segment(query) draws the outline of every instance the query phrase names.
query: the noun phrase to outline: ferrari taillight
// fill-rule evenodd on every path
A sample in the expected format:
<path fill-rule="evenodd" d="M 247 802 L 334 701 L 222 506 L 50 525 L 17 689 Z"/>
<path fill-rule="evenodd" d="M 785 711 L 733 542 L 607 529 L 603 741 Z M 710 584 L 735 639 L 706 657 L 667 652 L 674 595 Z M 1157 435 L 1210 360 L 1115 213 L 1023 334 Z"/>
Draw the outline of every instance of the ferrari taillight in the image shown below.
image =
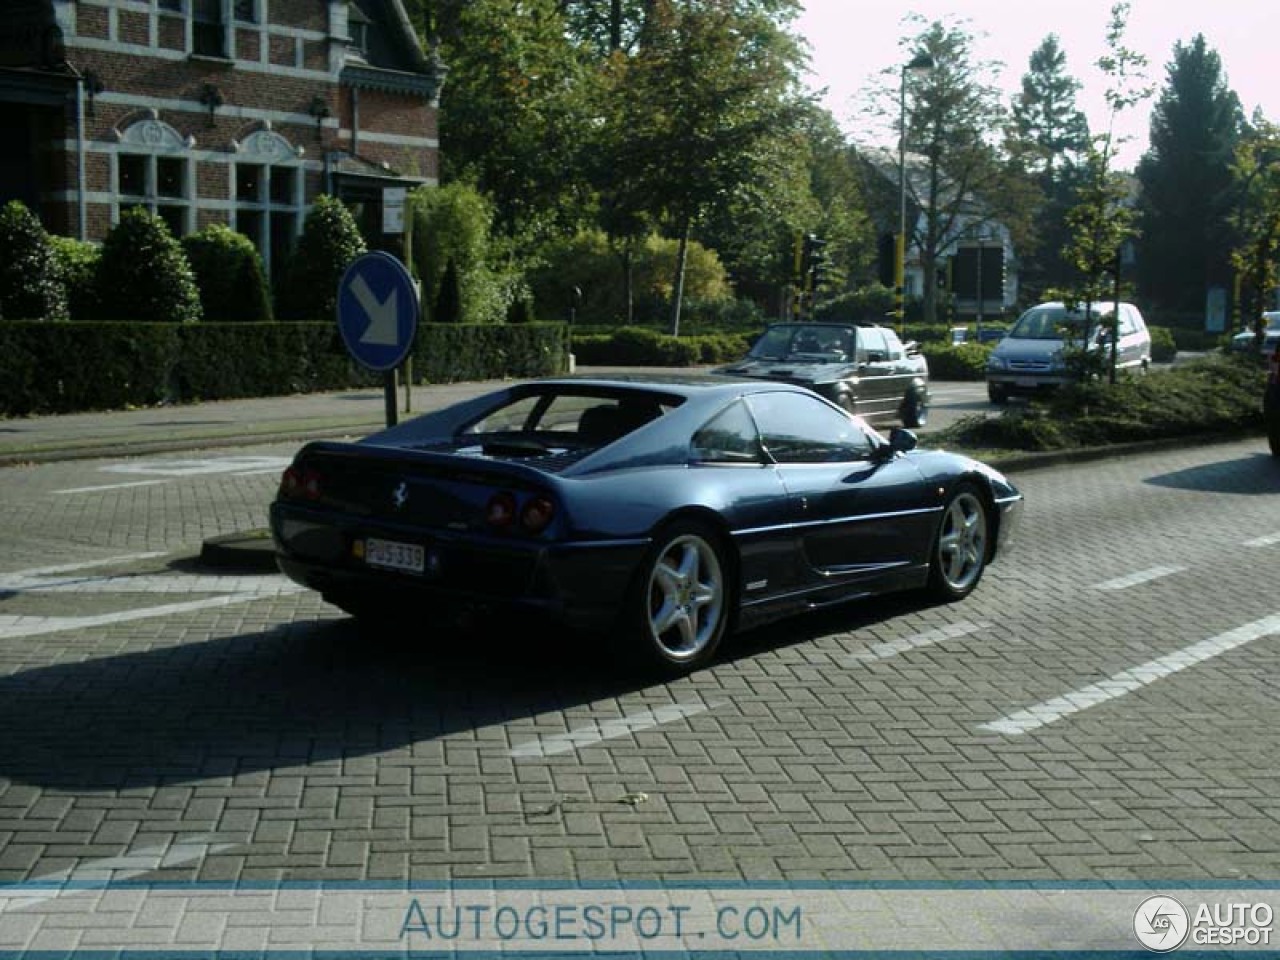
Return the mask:
<path fill-rule="evenodd" d="M 488 525 L 495 528 L 502 529 L 509 528 L 514 521 L 516 514 L 516 499 L 511 493 L 502 492 L 493 495 L 488 502 L 485 513 L 485 518 Z"/>
<path fill-rule="evenodd" d="M 526 502 L 520 514 L 521 527 L 526 531 L 533 534 L 540 533 L 549 525 L 554 515 L 554 505 L 549 498 L 542 496 L 535 496 Z"/>
<path fill-rule="evenodd" d="M 301 470 L 295 466 L 291 466 L 284 471 L 281 478 L 279 492 L 281 496 L 289 498 L 299 498 L 313 500 L 319 499 L 322 493 L 322 482 L 319 473 L 312 469 Z"/>

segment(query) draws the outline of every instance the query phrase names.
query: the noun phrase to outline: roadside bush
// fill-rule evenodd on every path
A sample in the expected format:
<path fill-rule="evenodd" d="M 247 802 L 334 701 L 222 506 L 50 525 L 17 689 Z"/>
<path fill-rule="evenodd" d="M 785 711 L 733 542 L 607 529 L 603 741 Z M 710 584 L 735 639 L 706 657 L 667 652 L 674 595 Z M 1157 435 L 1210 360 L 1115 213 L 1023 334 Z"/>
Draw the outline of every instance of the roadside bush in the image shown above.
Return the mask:
<path fill-rule="evenodd" d="M 172 235 L 162 219 L 139 206 L 122 211 L 119 222 L 112 227 L 104 240 L 99 268 L 102 319 L 112 321 L 170 322 L 179 323 L 198 321 L 201 316 L 200 300 L 193 272 L 180 244 Z"/>
<path fill-rule="evenodd" d="M 367 249 L 354 218 L 340 200 L 328 195 L 319 195 L 306 215 L 301 236 L 284 272 L 284 278 L 277 292 L 275 315 L 280 320 L 306 322 L 335 322 L 337 288 L 349 264 Z"/>
<path fill-rule="evenodd" d="M 1043 450 L 1075 448 L 1255 428 L 1261 424 L 1261 402 L 1266 370 L 1259 357 L 1214 354 L 1145 376 L 1125 375 L 1114 385 L 1099 381 L 1063 387 L 1045 400 L 1026 407 L 1010 405 L 998 418 L 969 417 L 940 434 L 937 440 L 975 450 L 996 449 Z"/>
<path fill-rule="evenodd" d="M 0 317 L 10 320 L 36 320 L 63 321 L 68 319 L 66 290 L 49 237 L 37 217 L 20 201 L 12 200 L 0 208 Z"/>
<path fill-rule="evenodd" d="M 815 306 L 813 319 L 820 322 L 888 324 L 894 322 L 891 314 L 896 308 L 894 292 L 891 288 L 875 284 L 822 301 Z M 907 310 L 910 314 L 910 303 Z"/>
<path fill-rule="evenodd" d="M 1178 347 L 1173 331 L 1164 327 L 1150 326 L 1149 331 L 1152 342 L 1152 361 L 1158 363 L 1169 363 L 1173 361 L 1178 351 Z"/>
<path fill-rule="evenodd" d="M 985 379 L 986 362 L 995 345 L 972 342 L 953 344 L 942 342 L 928 342 L 922 350 L 927 360 L 931 379 L 963 381 L 975 381 Z"/>
<path fill-rule="evenodd" d="M 98 246 L 90 242 L 52 234 L 49 239 L 52 246 L 59 273 L 65 286 L 70 320 L 84 322 L 98 319 L 101 311 L 100 297 L 98 290 L 98 269 L 102 251 Z"/>
<path fill-rule="evenodd" d="M 625 327 L 608 334 L 574 333 L 571 346 L 577 362 L 586 365 L 683 367 L 730 362 L 742 357 L 755 339 L 754 334 L 712 334 L 674 337 L 648 328 Z"/>
<path fill-rule="evenodd" d="M 206 322 L 263 322 L 272 320 L 270 297 L 261 258 L 251 240 L 223 224 L 213 224 L 182 239 L 181 243 L 195 276 L 202 308 L 202 319 Z"/>

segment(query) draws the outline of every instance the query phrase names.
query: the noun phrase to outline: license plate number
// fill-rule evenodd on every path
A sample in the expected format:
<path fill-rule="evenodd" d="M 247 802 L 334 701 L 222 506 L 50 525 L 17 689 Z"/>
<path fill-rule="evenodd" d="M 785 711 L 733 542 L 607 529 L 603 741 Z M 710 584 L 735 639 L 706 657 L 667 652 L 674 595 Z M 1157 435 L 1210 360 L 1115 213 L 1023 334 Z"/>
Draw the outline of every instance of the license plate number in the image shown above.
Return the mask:
<path fill-rule="evenodd" d="M 1036 387 L 1038 382 L 1033 378 L 1016 378 L 1015 385 L 1019 387 L 1026 388 Z"/>
<path fill-rule="evenodd" d="M 423 546 L 370 538 L 366 541 L 364 558 L 367 565 L 380 568 L 405 572 L 422 573 L 425 568 L 425 552 Z"/>

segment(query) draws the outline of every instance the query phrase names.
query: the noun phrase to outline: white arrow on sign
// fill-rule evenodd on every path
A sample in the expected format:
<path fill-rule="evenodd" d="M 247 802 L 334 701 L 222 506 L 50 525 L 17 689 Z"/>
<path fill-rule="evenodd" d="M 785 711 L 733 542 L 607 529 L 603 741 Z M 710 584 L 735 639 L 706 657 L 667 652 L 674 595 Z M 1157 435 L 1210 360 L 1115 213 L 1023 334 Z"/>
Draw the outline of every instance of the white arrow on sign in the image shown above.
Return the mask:
<path fill-rule="evenodd" d="M 398 316 L 397 301 L 398 291 L 393 288 L 385 301 L 379 301 L 367 284 L 363 276 L 358 273 L 351 283 L 351 292 L 370 319 L 370 323 L 360 338 L 359 343 L 393 347 L 398 345 Z"/>

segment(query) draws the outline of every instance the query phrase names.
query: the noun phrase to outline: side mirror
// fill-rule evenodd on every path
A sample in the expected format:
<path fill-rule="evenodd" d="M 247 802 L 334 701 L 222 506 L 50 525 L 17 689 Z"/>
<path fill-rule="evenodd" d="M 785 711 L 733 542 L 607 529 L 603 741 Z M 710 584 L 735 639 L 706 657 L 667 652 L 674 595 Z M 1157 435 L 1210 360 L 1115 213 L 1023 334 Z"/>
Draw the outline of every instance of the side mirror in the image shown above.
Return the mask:
<path fill-rule="evenodd" d="M 913 431 L 900 427 L 896 427 L 891 430 L 887 444 L 883 444 L 876 448 L 873 458 L 876 462 L 886 462 L 893 459 L 897 456 L 914 450 L 918 444 L 918 437 Z"/>

